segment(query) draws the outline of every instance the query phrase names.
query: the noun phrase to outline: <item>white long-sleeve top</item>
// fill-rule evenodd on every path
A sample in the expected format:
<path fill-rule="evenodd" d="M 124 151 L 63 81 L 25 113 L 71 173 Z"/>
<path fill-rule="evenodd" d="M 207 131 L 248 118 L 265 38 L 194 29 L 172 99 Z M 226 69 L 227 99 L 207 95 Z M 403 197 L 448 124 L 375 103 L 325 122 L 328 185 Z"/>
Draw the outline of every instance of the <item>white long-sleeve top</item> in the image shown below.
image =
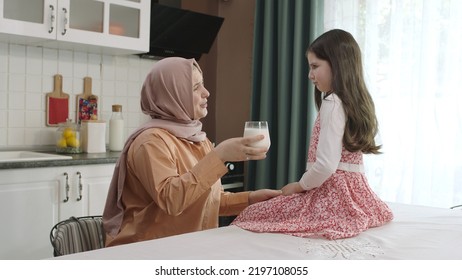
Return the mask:
<path fill-rule="evenodd" d="M 302 176 L 299 182 L 303 189 L 308 190 L 313 189 L 322 185 L 324 181 L 328 179 L 337 169 L 339 165 L 341 157 L 343 144 L 342 142 L 346 121 L 346 116 L 343 107 L 342 102 L 336 94 L 332 93 L 323 99 L 322 102 L 319 113 L 320 123 L 320 131 L 319 140 L 316 152 L 316 161 L 313 163 L 307 163 L 307 168 L 305 172 Z"/>

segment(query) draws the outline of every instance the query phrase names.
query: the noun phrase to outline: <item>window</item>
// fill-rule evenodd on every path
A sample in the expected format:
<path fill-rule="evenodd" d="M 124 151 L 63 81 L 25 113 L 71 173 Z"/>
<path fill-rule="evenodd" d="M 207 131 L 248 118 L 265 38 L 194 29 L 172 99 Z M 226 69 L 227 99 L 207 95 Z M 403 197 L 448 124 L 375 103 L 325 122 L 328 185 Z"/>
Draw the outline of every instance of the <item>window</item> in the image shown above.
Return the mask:
<path fill-rule="evenodd" d="M 371 186 L 382 199 L 388 201 L 442 207 L 448 207 L 462 203 L 462 35 L 462 0 L 342 0 L 324 0 L 324 31 L 339 28 L 350 32 L 357 40 L 362 50 L 366 81 L 374 99 L 380 127 L 379 141 L 383 144 L 383 155 L 365 157 L 366 171 Z"/>

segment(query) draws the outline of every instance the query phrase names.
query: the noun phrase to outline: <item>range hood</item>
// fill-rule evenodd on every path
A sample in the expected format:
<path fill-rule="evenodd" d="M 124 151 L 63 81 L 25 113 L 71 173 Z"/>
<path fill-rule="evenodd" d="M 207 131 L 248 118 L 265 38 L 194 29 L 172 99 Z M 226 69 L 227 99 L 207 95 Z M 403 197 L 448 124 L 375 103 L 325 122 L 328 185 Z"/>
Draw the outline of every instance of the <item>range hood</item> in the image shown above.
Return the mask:
<path fill-rule="evenodd" d="M 224 20 L 224 18 L 191 11 L 169 6 L 152 3 L 151 8 L 150 43 L 150 49 L 148 53 L 139 54 L 141 58 L 158 59 L 166 57 L 177 56 L 199 60 L 202 54 L 208 53 L 214 42 Z"/>

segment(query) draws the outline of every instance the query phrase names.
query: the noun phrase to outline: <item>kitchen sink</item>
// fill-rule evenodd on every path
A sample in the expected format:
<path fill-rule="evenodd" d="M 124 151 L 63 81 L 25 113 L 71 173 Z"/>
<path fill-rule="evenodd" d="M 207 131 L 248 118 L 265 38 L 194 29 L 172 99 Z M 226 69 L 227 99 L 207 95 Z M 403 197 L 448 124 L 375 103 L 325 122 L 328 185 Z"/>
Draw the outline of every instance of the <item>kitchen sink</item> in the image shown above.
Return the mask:
<path fill-rule="evenodd" d="M 72 159 L 72 156 L 60 155 L 41 152 L 23 151 L 0 151 L 0 163 L 5 162 L 12 162 L 33 161 L 56 160 L 63 160 Z"/>

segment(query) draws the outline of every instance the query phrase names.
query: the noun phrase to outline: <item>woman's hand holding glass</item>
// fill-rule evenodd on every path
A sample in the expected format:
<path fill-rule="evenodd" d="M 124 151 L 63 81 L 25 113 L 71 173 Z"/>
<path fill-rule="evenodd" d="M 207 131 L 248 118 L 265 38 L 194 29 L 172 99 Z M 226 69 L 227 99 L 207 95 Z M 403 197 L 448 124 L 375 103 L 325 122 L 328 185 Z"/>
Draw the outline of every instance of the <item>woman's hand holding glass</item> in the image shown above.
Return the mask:
<path fill-rule="evenodd" d="M 265 121 L 247 121 L 245 124 L 244 131 L 244 135 L 242 136 L 247 137 L 257 135 L 263 135 L 264 137 L 262 140 L 255 142 L 250 143 L 249 145 L 253 147 L 266 147 L 268 150 L 271 144 L 269 132 L 268 123 Z"/>
<path fill-rule="evenodd" d="M 215 147 L 215 150 L 222 161 L 239 161 L 258 160 L 265 159 L 268 150 L 270 146 L 270 140 L 267 122 L 259 121 L 254 122 L 246 122 L 244 133 L 244 137 L 233 138 L 225 140 Z"/>
<path fill-rule="evenodd" d="M 266 154 L 268 149 L 264 147 L 252 147 L 251 145 L 264 139 L 264 135 L 255 135 L 257 136 L 245 137 L 231 138 L 224 141 L 215 147 L 215 151 L 223 162 L 231 161 L 232 162 L 250 160 L 260 160 L 266 158 Z"/>

